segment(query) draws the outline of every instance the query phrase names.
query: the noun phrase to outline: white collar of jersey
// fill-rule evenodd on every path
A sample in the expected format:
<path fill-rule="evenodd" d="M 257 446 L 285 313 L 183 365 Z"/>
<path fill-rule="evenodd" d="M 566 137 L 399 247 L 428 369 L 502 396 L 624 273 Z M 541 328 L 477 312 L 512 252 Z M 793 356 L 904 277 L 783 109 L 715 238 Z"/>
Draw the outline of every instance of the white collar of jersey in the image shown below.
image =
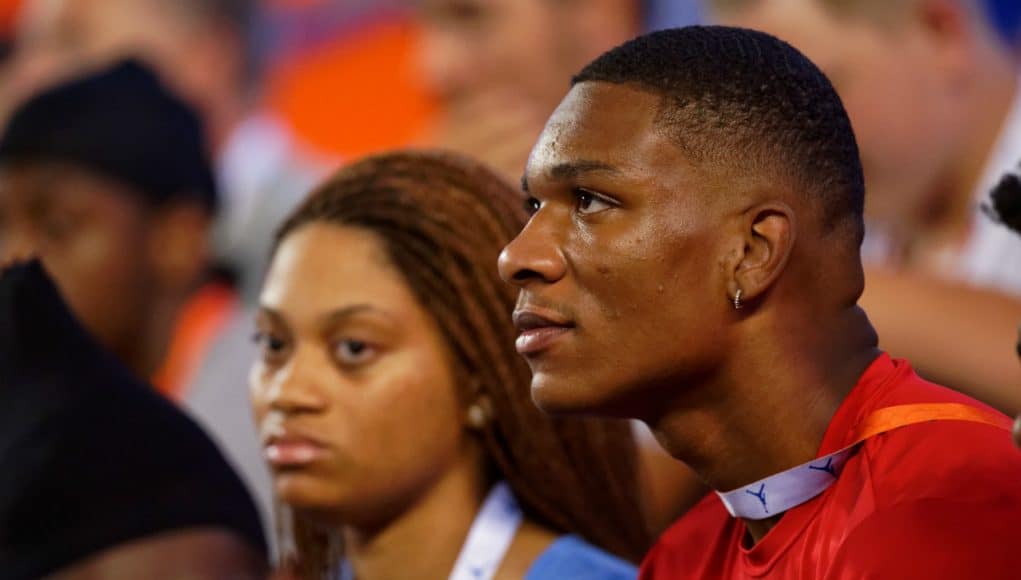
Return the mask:
<path fill-rule="evenodd" d="M 727 510 L 732 516 L 750 520 L 759 520 L 773 517 L 810 500 L 823 492 L 836 481 L 847 459 L 853 453 L 857 443 L 828 455 L 810 461 L 728 492 L 717 492 Z"/>

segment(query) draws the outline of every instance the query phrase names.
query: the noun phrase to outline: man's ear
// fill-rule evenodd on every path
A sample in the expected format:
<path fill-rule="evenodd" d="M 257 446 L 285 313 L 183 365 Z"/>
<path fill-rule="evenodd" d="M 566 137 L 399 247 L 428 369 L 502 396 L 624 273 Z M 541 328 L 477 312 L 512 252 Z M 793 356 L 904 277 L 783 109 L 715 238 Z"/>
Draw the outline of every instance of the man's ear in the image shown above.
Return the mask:
<path fill-rule="evenodd" d="M 174 294 L 184 294 L 192 290 L 209 265 L 211 229 L 212 218 L 207 209 L 196 203 L 180 202 L 171 203 L 154 211 L 148 238 L 150 262 L 160 287 Z"/>
<path fill-rule="evenodd" d="M 740 292 L 740 301 L 746 303 L 762 296 L 776 281 L 785 269 L 794 246 L 796 234 L 796 223 L 793 209 L 780 201 L 757 205 L 746 211 L 742 217 L 743 248 L 738 254 L 733 264 L 728 290 L 732 299 Z"/>

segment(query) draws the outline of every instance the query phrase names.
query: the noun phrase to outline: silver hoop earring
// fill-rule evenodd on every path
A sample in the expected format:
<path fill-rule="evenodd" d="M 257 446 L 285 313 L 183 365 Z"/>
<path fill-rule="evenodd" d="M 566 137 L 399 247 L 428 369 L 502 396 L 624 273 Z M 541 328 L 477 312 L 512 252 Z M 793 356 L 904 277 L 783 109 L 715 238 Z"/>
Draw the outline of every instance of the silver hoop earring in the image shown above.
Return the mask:
<path fill-rule="evenodd" d="M 733 306 L 735 310 L 740 310 L 742 307 L 741 298 L 742 294 L 742 290 L 738 289 L 735 294 L 733 300 Z"/>

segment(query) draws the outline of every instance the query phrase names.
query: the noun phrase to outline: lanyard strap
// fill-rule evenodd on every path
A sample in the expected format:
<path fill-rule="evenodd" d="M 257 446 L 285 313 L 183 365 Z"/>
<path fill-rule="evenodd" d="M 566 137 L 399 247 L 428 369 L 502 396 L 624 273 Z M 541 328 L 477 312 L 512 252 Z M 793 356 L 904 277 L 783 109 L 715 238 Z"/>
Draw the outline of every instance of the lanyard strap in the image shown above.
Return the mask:
<path fill-rule="evenodd" d="M 930 421 L 963 421 L 989 425 L 1007 430 L 1011 429 L 1010 420 L 1001 414 L 958 403 L 922 403 L 892 406 L 879 409 L 870 414 L 861 424 L 852 443 L 836 452 L 812 460 L 729 492 L 717 492 L 731 516 L 754 520 L 764 519 L 778 515 L 819 495 L 835 482 L 847 460 L 862 442 L 874 436 L 907 426 Z"/>
<path fill-rule="evenodd" d="M 522 522 L 522 513 L 509 486 L 504 481 L 493 486 L 471 528 L 449 578 L 451 580 L 488 580 L 492 578 L 506 554 Z"/>
<path fill-rule="evenodd" d="M 449 577 L 450 580 L 491 580 L 506 554 L 521 524 L 523 515 L 509 486 L 504 482 L 499 482 L 490 491 L 471 527 L 468 536 Z M 355 580 L 354 571 L 346 561 L 341 566 L 337 575 L 338 580 Z"/>

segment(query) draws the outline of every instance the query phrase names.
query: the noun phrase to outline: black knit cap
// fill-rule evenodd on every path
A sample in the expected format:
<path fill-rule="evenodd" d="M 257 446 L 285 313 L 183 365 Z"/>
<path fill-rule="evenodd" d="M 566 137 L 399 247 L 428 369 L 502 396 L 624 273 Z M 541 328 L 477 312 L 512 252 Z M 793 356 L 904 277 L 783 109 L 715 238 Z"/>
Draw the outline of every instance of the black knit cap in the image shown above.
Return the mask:
<path fill-rule="evenodd" d="M 209 437 L 187 416 L 145 384 L 131 377 L 129 372 L 98 346 L 75 320 L 37 260 L 0 271 L 0 580 L 39 578 L 125 542 L 175 530 L 213 528 L 231 531 L 264 555 L 266 546 L 256 506 L 242 483 Z"/>
<path fill-rule="evenodd" d="M 119 180 L 131 186 L 154 206 L 175 199 L 194 199 L 213 211 L 217 204 L 217 192 L 202 124 L 193 110 L 161 84 L 154 73 L 136 61 L 127 60 L 101 71 L 57 85 L 35 96 L 16 109 L 0 140 L 0 164 L 21 161 L 55 161 L 71 163 Z"/>

